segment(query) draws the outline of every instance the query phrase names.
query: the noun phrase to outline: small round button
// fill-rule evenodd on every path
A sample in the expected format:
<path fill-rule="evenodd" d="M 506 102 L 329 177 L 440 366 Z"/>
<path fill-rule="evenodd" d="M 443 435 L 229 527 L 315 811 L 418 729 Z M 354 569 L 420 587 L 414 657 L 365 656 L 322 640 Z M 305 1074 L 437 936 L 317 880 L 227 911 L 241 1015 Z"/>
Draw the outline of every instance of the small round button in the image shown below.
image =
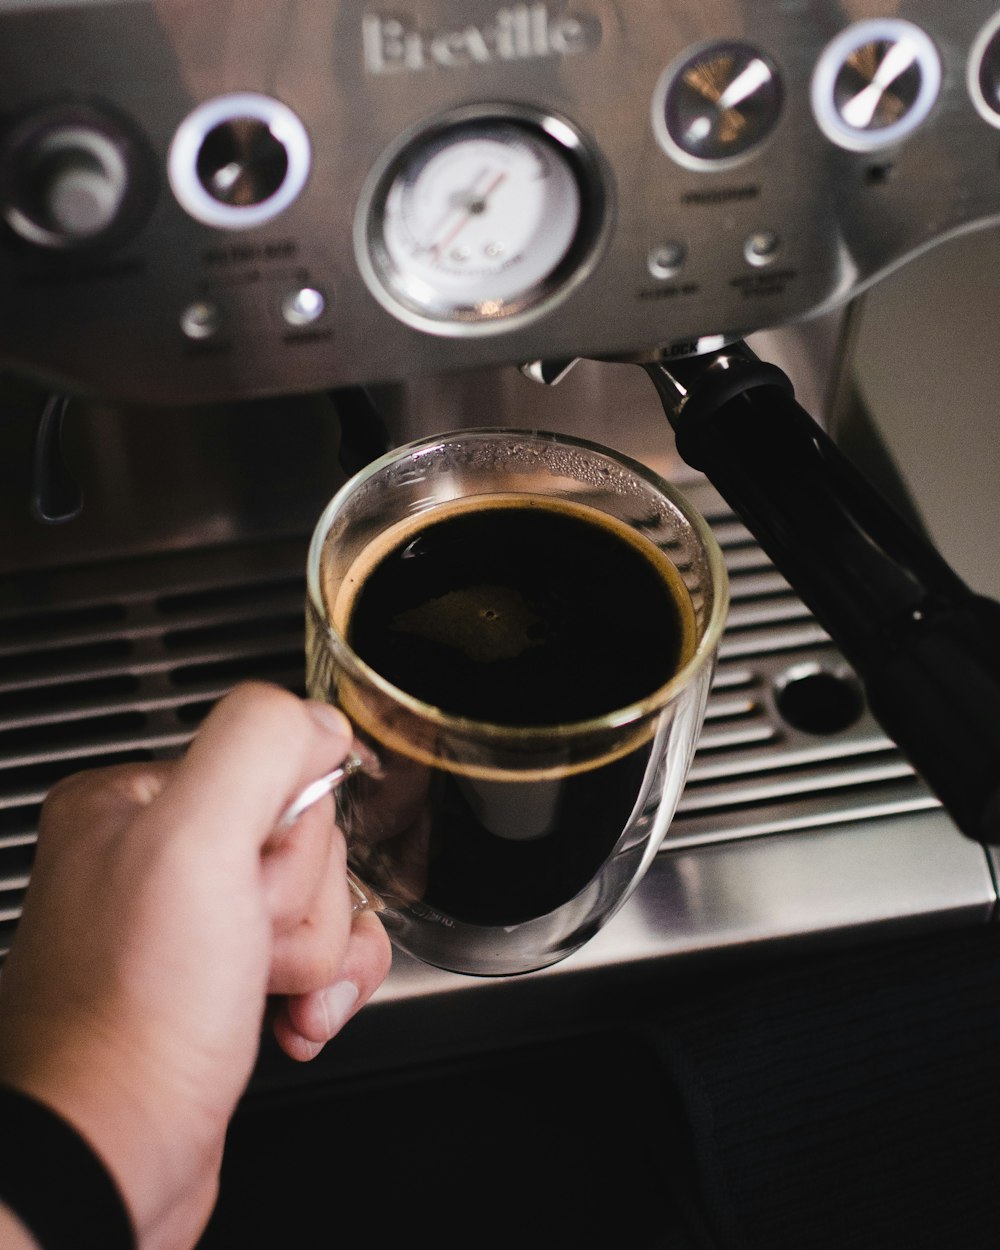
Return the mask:
<path fill-rule="evenodd" d="M 282 301 L 281 308 L 282 315 L 286 323 L 295 328 L 313 324 L 323 315 L 326 307 L 325 297 L 317 288 L 304 287 L 287 294 Z"/>
<path fill-rule="evenodd" d="M 180 326 L 185 336 L 194 341 L 202 341 L 213 337 L 218 331 L 222 322 L 221 312 L 217 305 L 207 300 L 194 301 L 184 309 L 180 318 Z"/>
<path fill-rule="evenodd" d="M 647 258 L 647 266 L 652 277 L 659 279 L 665 279 L 675 276 L 683 266 L 686 258 L 686 247 L 678 241 L 669 241 L 659 244 L 651 249 Z"/>
<path fill-rule="evenodd" d="M 755 232 L 748 237 L 744 245 L 744 257 L 752 265 L 760 267 L 768 264 L 775 259 L 780 249 L 780 238 L 774 231 L 763 229 Z"/>

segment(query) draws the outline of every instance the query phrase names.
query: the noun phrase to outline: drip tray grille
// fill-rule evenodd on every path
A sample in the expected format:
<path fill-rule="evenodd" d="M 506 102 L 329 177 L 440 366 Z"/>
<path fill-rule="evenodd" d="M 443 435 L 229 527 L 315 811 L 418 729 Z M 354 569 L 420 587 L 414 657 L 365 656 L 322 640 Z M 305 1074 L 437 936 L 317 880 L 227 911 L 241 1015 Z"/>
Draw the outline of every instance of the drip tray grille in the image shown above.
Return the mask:
<path fill-rule="evenodd" d="M 867 710 L 858 684 L 831 640 L 743 525 L 710 498 L 700 501 L 725 554 L 730 579 L 731 607 L 697 757 L 666 844 L 673 848 L 806 829 L 882 816 L 937 809 L 941 806 Z M 791 690 L 802 691 L 793 708 L 782 711 Z"/>
<path fill-rule="evenodd" d="M 0 952 L 8 950 L 30 872 L 39 807 L 52 784 L 81 768 L 173 756 L 181 751 L 206 712 L 234 683 L 247 677 L 272 681 L 302 694 L 304 569 L 307 539 L 169 553 L 146 559 L 21 577 L 7 587 L 0 609 Z M 695 496 L 721 541 L 731 575 L 732 610 L 695 766 L 659 861 L 699 848 L 936 810 L 937 803 L 861 705 L 844 726 L 823 734 L 792 726 L 778 711 L 781 692 L 802 675 L 829 674 L 849 683 L 836 648 L 746 531 L 711 495 Z"/>

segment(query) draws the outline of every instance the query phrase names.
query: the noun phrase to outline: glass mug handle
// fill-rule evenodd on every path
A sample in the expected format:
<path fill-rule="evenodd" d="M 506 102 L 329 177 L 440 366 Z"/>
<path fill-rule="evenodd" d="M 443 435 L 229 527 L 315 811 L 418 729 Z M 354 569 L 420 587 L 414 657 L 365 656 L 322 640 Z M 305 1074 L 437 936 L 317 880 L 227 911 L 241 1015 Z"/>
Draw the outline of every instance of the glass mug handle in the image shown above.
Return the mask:
<path fill-rule="evenodd" d="M 357 755 L 350 755 L 337 767 L 306 786 L 285 810 L 275 827 L 278 833 L 290 829 L 304 813 L 317 802 L 338 788 L 341 783 L 358 772 L 372 769 L 377 766 L 370 760 L 363 759 Z M 352 912 L 356 914 L 368 910 L 378 912 L 384 910 L 385 905 L 378 895 L 368 887 L 348 867 L 347 880 L 352 897 Z"/>

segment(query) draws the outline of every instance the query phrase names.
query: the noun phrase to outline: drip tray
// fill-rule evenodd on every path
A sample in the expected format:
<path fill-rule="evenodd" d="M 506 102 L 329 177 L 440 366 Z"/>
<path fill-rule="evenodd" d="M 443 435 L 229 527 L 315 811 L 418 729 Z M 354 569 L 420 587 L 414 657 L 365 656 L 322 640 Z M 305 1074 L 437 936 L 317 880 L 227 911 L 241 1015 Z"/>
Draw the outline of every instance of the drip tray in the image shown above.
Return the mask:
<path fill-rule="evenodd" d="M 600 971 L 619 979 L 688 954 L 741 951 L 764 944 L 990 921 L 997 898 L 987 853 L 962 836 L 871 717 L 841 656 L 793 591 L 711 489 L 697 482 L 684 489 L 712 523 L 729 563 L 733 604 L 695 764 L 671 830 L 651 870 L 627 906 L 586 948 L 554 968 L 521 981 L 539 987 Z M 230 547 L 214 547 L 10 578 L 0 601 L 0 951 L 9 947 L 30 873 L 39 806 L 54 781 L 83 767 L 176 755 L 214 702 L 240 679 L 260 678 L 302 691 L 305 536 Z M 392 973 L 375 1000 L 386 1008 L 443 996 L 497 1001 L 501 984 L 441 973 L 397 954 Z"/>

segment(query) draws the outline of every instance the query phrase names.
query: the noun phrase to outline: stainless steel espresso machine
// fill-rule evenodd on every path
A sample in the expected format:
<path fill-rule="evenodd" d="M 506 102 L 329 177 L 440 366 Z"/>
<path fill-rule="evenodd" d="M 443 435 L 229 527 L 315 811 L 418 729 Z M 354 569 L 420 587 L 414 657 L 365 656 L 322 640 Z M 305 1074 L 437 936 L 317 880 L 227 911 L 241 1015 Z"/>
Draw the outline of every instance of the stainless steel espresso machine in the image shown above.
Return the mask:
<path fill-rule="evenodd" d="M 392 443 L 461 425 L 514 424 L 572 431 L 630 452 L 683 483 L 714 524 L 729 561 L 734 604 L 698 758 L 680 810 L 654 868 L 623 914 L 579 955 L 517 986 L 453 977 L 400 958 L 359 1035 L 357 1064 L 392 1060 L 391 1021 L 405 1019 L 408 1049 L 481 1043 L 513 1002 L 564 1020 L 684 957 L 843 936 L 993 921 L 996 801 L 986 778 L 971 815 L 946 787 L 959 765 L 900 750 L 882 722 L 901 732 L 948 702 L 935 680 L 988 694 L 990 614 L 921 538 L 920 499 L 894 470 L 864 413 L 873 385 L 851 372 L 860 351 L 875 359 L 875 388 L 894 389 L 879 372 L 878 348 L 894 334 L 866 304 L 895 280 L 1000 219 L 1000 10 L 988 0 L 402 0 L 0 0 L 0 473 L 0 931 L 9 943 L 30 869 L 37 810 L 49 784 L 84 765 L 177 753 L 213 701 L 242 676 L 301 686 L 303 562 L 310 527 L 343 476 Z M 874 715 L 864 687 L 914 635 L 916 649 Z M 992 746 L 973 697 L 947 713 Z M 921 620 L 940 609 L 946 622 L 924 650 Z M 878 483 L 878 496 L 840 458 L 839 445 Z M 915 529 L 885 519 L 886 496 Z"/>

